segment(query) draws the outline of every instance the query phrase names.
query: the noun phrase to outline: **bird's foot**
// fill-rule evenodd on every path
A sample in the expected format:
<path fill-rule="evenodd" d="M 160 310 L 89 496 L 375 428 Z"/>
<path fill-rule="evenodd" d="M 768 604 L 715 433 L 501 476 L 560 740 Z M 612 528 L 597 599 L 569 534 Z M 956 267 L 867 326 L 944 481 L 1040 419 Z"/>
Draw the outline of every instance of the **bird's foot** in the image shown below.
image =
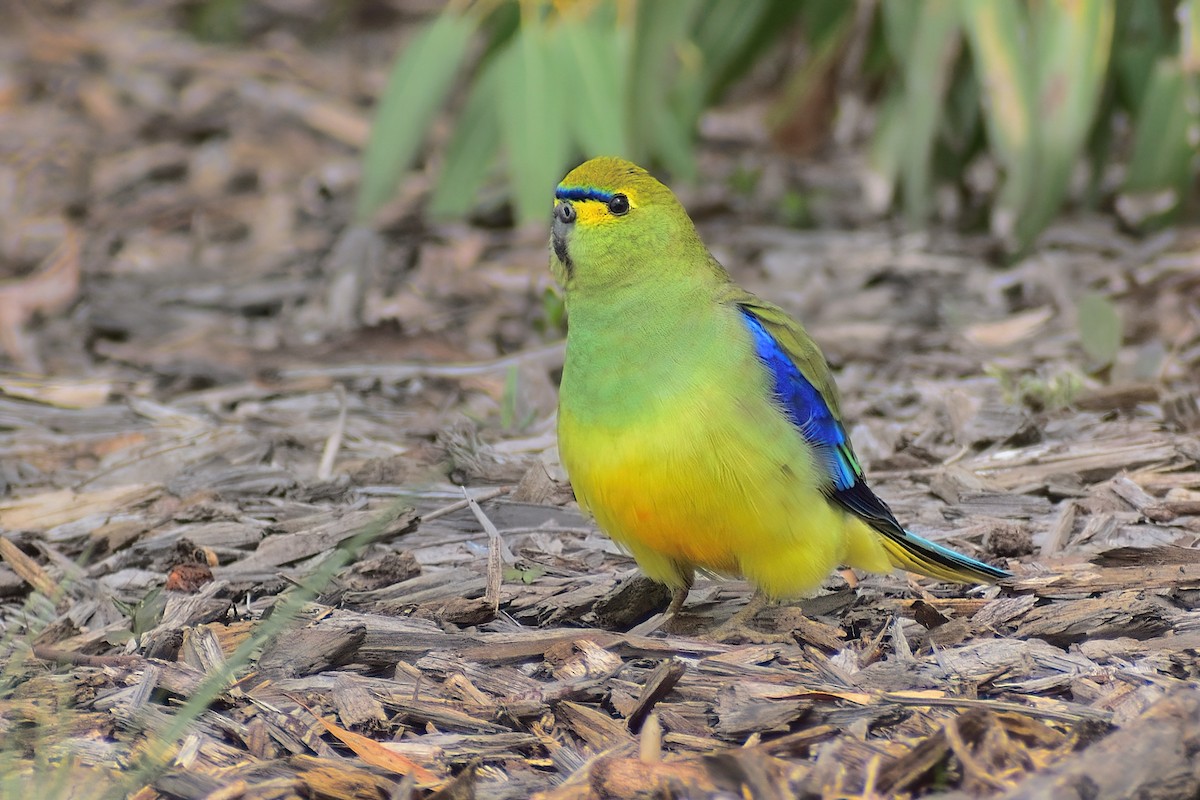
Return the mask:
<path fill-rule="evenodd" d="M 795 639 L 790 633 L 761 631 L 742 623 L 731 625 L 732 619 L 703 634 L 700 638 L 717 643 L 777 644 L 795 644 Z"/>
<path fill-rule="evenodd" d="M 756 592 L 743 608 L 736 612 L 727 620 L 702 636 L 706 640 L 724 643 L 737 641 L 759 644 L 794 642 L 793 638 L 787 633 L 774 633 L 757 630 L 750 625 L 759 612 L 769 605 L 771 601 L 766 596 Z"/>

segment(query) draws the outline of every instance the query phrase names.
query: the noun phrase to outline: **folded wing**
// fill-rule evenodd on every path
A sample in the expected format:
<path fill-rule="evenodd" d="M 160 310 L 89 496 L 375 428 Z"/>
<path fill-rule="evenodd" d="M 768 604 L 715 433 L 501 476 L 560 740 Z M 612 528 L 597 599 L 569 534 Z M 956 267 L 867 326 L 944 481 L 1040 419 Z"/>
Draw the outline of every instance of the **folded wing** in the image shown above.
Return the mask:
<path fill-rule="evenodd" d="M 861 519 L 882 536 L 882 543 L 896 566 L 944 579 L 961 582 L 991 582 L 1006 577 L 1009 573 L 936 544 L 905 530 L 888 507 L 868 486 L 841 418 L 838 395 L 828 365 L 819 349 L 800 325 L 775 306 L 733 288 L 740 294 L 729 299 L 737 306 L 752 337 L 757 354 L 772 376 L 777 399 L 788 417 L 815 452 L 828 480 L 823 489 L 830 500 Z"/>

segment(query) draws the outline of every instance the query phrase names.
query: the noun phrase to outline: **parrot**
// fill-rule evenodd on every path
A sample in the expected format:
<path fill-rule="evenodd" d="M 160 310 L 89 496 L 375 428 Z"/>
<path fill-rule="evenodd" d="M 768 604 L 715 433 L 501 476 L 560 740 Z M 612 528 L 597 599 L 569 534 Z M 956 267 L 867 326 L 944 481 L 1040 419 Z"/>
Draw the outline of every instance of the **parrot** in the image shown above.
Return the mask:
<path fill-rule="evenodd" d="M 563 291 L 567 322 L 566 350 L 559 390 L 557 433 L 560 458 L 580 505 L 650 578 L 667 585 L 673 593 L 663 619 L 676 618 L 698 573 L 744 578 L 755 588 L 753 599 L 719 630 L 749 632 L 748 622 L 770 602 L 813 596 L 832 571 L 843 565 L 873 573 L 888 573 L 897 567 L 954 583 L 994 583 L 1010 573 L 927 540 L 905 529 L 869 486 L 849 438 L 831 369 L 815 341 L 785 311 L 738 286 L 701 240 L 692 220 L 672 191 L 643 168 L 615 156 L 590 159 L 568 173 L 556 189 L 550 236 L 550 269 Z"/>

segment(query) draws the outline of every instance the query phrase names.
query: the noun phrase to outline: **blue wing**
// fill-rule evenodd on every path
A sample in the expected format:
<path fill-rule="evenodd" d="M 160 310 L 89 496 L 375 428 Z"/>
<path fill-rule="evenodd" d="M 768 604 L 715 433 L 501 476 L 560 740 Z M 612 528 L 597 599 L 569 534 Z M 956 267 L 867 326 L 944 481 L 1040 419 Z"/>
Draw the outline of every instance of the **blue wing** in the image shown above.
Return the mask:
<path fill-rule="evenodd" d="M 773 379 L 775 395 L 788 417 L 822 460 L 834 493 L 848 491 L 863 481 L 863 472 L 853 452 L 850 441 L 843 425 L 833 414 L 828 403 L 817 388 L 804 376 L 788 354 L 754 314 L 743 308 L 741 313 L 752 336 L 758 357 L 768 369 Z"/>
<path fill-rule="evenodd" d="M 786 351 L 750 310 L 742 308 L 743 317 L 753 339 L 757 355 L 768 369 L 774 381 L 774 390 L 778 401 L 794 425 L 814 450 L 825 469 L 829 482 L 826 493 L 834 502 L 867 521 L 878 530 L 896 536 L 909 536 L 886 503 L 876 496 L 866 483 L 863 471 L 844 427 L 820 392 L 803 374 Z"/>
<path fill-rule="evenodd" d="M 757 356 L 770 373 L 776 398 L 789 419 L 814 450 L 825 470 L 829 482 L 824 492 L 834 502 L 865 521 L 900 549 L 887 548 L 899 565 L 951 580 L 997 580 L 1008 576 L 1007 572 L 924 539 L 904 529 L 885 502 L 878 498 L 866 483 L 863 471 L 844 427 L 821 392 L 804 375 L 787 352 L 750 309 L 740 307 L 741 313 L 753 340 Z"/>

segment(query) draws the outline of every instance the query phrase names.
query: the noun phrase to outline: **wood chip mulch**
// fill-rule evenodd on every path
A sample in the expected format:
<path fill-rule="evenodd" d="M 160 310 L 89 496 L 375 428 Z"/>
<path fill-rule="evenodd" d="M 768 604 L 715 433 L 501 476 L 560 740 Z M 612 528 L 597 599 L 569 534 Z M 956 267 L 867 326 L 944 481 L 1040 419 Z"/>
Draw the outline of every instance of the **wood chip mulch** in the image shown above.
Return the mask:
<path fill-rule="evenodd" d="M 769 224 L 770 195 L 732 198 L 720 180 L 761 155 L 704 150 L 712 186 L 684 194 L 714 250 L 744 284 L 796 312 L 824 347 L 838 374 L 853 438 L 875 488 L 912 529 L 1014 571 L 1003 587 L 956 587 L 909 576 L 832 575 L 820 597 L 763 611 L 754 624 L 784 642 L 715 644 L 701 636 L 749 599 L 744 582 L 699 580 L 675 634 L 657 628 L 667 597 L 579 513 L 555 456 L 553 419 L 561 333 L 548 306 L 545 237 L 484 225 L 432 225 L 419 214 L 430 176 L 415 170 L 375 233 L 348 225 L 370 98 L 381 89 L 404 15 L 318 45 L 289 36 L 289 19 L 249 47 L 203 45 L 180 32 L 184 3 L 62 4 L 0 36 L 0 430 L 0 794 L 34 797 L 63 784 L 75 799 L 124 792 L 138 800 L 222 798 L 574 798 L 1191 797 L 1200 792 L 1200 235 L 1186 227 L 1135 240 L 1101 216 L 1075 215 L 1050 229 L 1027 258 L 1008 266 L 990 264 L 988 239 L 942 231 L 903 235 L 838 199 L 856 192 L 861 161 L 849 155 L 798 169 L 825 229 L 795 230 Z M 1123 344 L 1112 364 L 1095 364 L 1081 343 L 1076 299 L 1087 290 L 1111 300 L 1122 316 Z M 347 252 L 376 254 L 366 273 L 347 272 Z"/>

